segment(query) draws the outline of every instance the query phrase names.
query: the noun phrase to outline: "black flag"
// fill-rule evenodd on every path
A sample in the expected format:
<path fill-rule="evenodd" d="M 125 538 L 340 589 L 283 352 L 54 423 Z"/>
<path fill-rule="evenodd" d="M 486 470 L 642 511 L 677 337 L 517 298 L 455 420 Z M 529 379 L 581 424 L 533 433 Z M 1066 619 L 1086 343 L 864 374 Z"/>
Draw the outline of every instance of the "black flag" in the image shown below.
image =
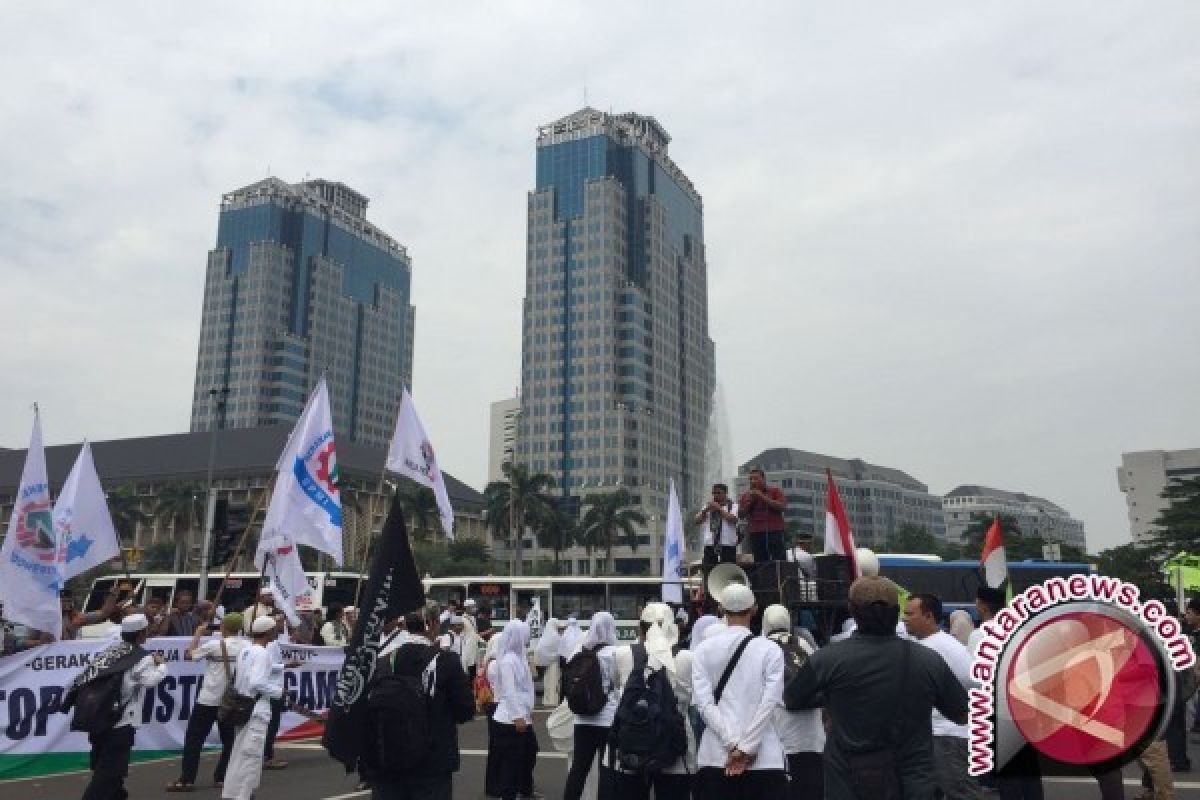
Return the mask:
<path fill-rule="evenodd" d="M 332 758 L 341 762 L 348 772 L 357 770 L 360 753 L 364 750 L 368 727 L 366 723 L 366 687 L 375 669 L 386 612 L 393 610 L 404 613 L 422 608 L 425 603 L 423 586 L 420 581 L 399 503 L 393 498 L 392 505 L 382 530 L 377 551 L 371 563 L 369 577 L 361 599 L 359 619 L 346 650 L 346 658 L 339 674 L 322 743 Z"/>

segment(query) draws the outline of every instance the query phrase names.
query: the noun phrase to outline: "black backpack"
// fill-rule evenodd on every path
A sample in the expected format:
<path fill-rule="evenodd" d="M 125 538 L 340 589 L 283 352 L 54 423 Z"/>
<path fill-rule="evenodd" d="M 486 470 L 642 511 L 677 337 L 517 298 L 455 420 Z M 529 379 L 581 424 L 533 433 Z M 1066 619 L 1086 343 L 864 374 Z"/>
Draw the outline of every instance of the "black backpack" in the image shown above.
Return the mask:
<path fill-rule="evenodd" d="M 564 695 L 571 711 L 577 715 L 590 716 L 597 714 L 605 708 L 608 695 L 604 688 L 603 673 L 597 653 L 599 645 L 594 648 L 582 648 L 566 665 L 563 677 Z"/>
<path fill-rule="evenodd" d="M 615 763 L 624 771 L 645 775 L 660 772 L 674 764 L 686 752 L 687 744 L 685 721 L 681 714 L 665 667 L 654 671 L 647 680 L 645 673 L 649 656 L 644 645 L 639 643 L 631 647 L 634 660 L 633 668 L 625 685 L 610 734 L 609 745 L 611 754 L 615 754 Z"/>
<path fill-rule="evenodd" d="M 784 686 L 788 685 L 794 680 L 809 657 L 807 651 L 802 647 L 794 634 L 788 633 L 783 640 L 769 637 L 778 644 L 783 653 L 785 666 L 784 675 Z"/>
<path fill-rule="evenodd" d="M 396 673 L 396 662 L 399 649 L 391 654 L 391 660 L 383 662 L 383 669 L 372 680 L 367 697 L 367 708 L 370 733 L 366 739 L 370 742 L 368 761 L 384 775 L 399 775 L 421 767 L 431 752 L 433 742 L 430 709 L 430 700 L 435 679 L 436 653 L 424 664 L 421 672 L 416 675 Z"/>
<path fill-rule="evenodd" d="M 132 651 L 100 671 L 95 677 L 68 692 L 60 709 L 64 712 L 74 709 L 70 730 L 92 734 L 100 734 L 111 730 L 120 722 L 125 710 L 121 697 L 122 684 L 125 672 L 134 667 L 147 653 L 141 647 L 135 647 Z"/>

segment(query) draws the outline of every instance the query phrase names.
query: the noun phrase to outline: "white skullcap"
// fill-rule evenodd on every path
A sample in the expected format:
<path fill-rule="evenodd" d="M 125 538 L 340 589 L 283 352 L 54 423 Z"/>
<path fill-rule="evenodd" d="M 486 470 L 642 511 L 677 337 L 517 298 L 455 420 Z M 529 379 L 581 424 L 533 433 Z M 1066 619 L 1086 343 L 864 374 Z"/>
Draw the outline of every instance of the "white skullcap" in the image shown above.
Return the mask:
<path fill-rule="evenodd" d="M 354 606 L 351 606 L 344 608 L 343 613 L 353 614 L 358 613 L 358 609 Z"/>
<path fill-rule="evenodd" d="M 662 623 L 662 617 L 661 609 L 657 603 L 648 603 L 640 614 L 640 621 L 648 623 Z"/>
<path fill-rule="evenodd" d="M 780 631 L 790 632 L 791 628 L 791 617 L 786 607 L 778 604 L 774 604 L 767 607 L 763 613 L 762 624 L 762 630 L 764 634 Z"/>
<path fill-rule="evenodd" d="M 148 619 L 144 614 L 136 613 L 124 617 L 121 622 L 121 633 L 134 633 L 142 631 L 148 627 Z"/>
<path fill-rule="evenodd" d="M 270 616 L 259 616 L 254 621 L 252 625 L 252 633 L 257 635 L 267 632 L 276 628 L 276 622 L 274 618 Z"/>
<path fill-rule="evenodd" d="M 750 610 L 755 604 L 755 596 L 751 589 L 741 584 L 733 583 L 721 591 L 720 603 L 727 612 L 740 613 Z"/>
<path fill-rule="evenodd" d="M 449 621 L 450 625 L 464 625 L 464 621 L 463 617 L 458 615 L 453 615 Z"/>
<path fill-rule="evenodd" d="M 464 603 L 464 607 L 474 607 L 477 605 L 475 600 L 472 598 L 468 598 Z"/>

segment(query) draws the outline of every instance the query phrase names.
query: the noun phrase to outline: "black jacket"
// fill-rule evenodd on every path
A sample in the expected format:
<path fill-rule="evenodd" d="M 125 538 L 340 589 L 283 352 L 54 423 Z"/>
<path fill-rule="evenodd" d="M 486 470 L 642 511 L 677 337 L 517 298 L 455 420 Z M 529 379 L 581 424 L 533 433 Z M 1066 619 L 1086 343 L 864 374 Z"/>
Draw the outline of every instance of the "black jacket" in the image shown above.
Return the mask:
<path fill-rule="evenodd" d="M 460 768 L 457 726 L 473 718 L 475 707 L 474 694 L 459 659 L 455 654 L 443 652 L 431 645 L 411 643 L 400 646 L 395 652 L 395 673 L 403 675 L 420 675 L 434 655 L 439 654 L 434 676 L 434 692 L 429 712 L 433 741 L 429 757 L 412 773 L 422 775 L 450 775 Z M 369 765 L 362 763 L 359 770 L 363 777 L 369 780 L 373 777 Z M 391 669 L 392 658 L 390 653 L 379 669 Z"/>

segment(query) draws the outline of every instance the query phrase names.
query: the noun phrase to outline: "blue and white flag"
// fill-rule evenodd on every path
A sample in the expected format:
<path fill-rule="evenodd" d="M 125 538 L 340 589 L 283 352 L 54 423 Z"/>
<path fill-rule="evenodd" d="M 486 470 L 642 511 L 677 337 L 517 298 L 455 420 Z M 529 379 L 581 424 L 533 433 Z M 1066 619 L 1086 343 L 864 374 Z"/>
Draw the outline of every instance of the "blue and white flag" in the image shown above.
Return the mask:
<path fill-rule="evenodd" d="M 311 587 L 304 572 L 297 548 L 289 535 L 282 534 L 269 539 L 263 538 L 260 542 L 255 561 L 259 568 L 263 570 L 263 559 L 267 559 L 265 572 L 270 584 L 276 607 L 286 615 L 291 625 L 296 626 L 301 623 L 296 608 L 296 599 L 310 591 Z"/>
<path fill-rule="evenodd" d="M 64 554 L 55 529 L 39 419 L 35 412 L 32 434 L 5 539 L 0 550 L 0 601 L 3 605 L 3 618 L 61 637 L 62 618 L 58 592 L 60 585 L 60 563 Z"/>
<path fill-rule="evenodd" d="M 64 581 L 120 556 L 120 545 L 94 463 L 89 443 L 85 442 L 54 506 L 53 523 L 63 557 L 60 572 Z"/>
<path fill-rule="evenodd" d="M 671 480 L 664 538 L 662 584 L 662 598 L 664 602 L 683 604 L 682 582 L 685 574 L 684 559 L 684 529 L 680 505 L 674 482 Z"/>
<path fill-rule="evenodd" d="M 255 564 L 261 569 L 273 538 L 287 535 L 292 543 L 309 545 L 330 555 L 339 566 L 343 561 L 342 527 L 343 519 L 338 485 L 338 471 L 328 389 L 323 377 L 314 390 L 290 437 L 278 463 L 276 481 L 264 522 Z"/>
<path fill-rule="evenodd" d="M 386 469 L 433 490 L 438 508 L 443 530 L 449 540 L 454 538 L 454 518 L 443 475 L 440 470 L 434 449 L 413 404 L 412 398 L 408 390 L 404 388 L 395 429 L 386 460 Z"/>

